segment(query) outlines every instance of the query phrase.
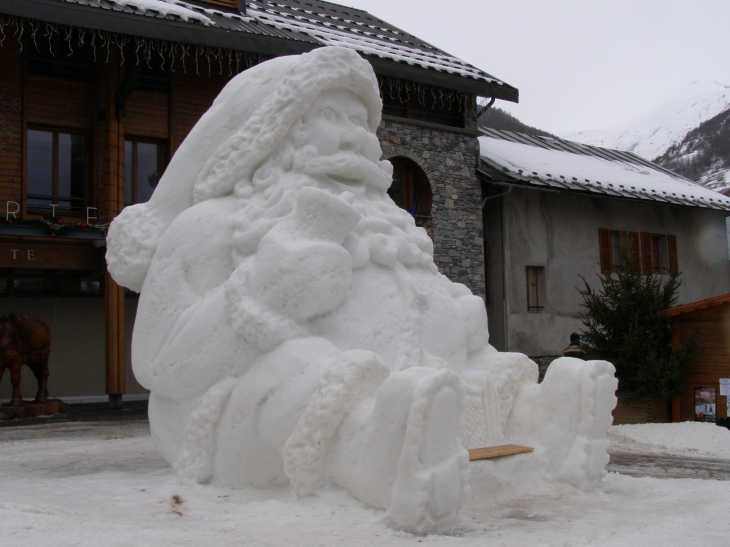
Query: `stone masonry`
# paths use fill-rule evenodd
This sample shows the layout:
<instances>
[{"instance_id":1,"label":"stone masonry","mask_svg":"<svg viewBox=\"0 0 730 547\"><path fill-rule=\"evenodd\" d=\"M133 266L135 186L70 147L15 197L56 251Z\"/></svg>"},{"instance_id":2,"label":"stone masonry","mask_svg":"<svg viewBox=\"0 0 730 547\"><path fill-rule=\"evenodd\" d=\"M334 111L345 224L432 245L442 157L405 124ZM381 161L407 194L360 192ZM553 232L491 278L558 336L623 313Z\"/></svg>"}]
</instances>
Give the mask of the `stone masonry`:
<instances>
[{"instance_id":1,"label":"stone masonry","mask_svg":"<svg viewBox=\"0 0 730 547\"><path fill-rule=\"evenodd\" d=\"M469 131L456 132L429 126L434 124L411 124L410 120L396 121L389 118L382 121L377 132L383 152L383 158L406 157L417 163L427 175L433 194L432 215L437 219L430 234L434 242L434 258L440 272L453 281L465 284L475 295L484 296L485 290L482 218L481 213L481 193L475 172L479 149L477 137Z\"/></svg>"}]
</instances>

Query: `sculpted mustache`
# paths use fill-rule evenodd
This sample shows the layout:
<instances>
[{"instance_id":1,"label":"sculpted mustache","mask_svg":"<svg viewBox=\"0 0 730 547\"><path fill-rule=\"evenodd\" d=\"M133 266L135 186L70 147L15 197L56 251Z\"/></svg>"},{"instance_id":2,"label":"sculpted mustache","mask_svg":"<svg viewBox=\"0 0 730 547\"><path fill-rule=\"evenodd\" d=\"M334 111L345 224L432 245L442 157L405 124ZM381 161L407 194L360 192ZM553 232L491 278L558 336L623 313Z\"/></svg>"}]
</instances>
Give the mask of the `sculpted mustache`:
<instances>
[{"instance_id":1,"label":"sculpted mustache","mask_svg":"<svg viewBox=\"0 0 730 547\"><path fill-rule=\"evenodd\" d=\"M304 160L301 169L303 173L311 176L322 175L327 175L360 181L375 187L379 190L383 191L388 189L392 182L392 176L377 164L354 153L341 153L331 156L318 156Z\"/></svg>"}]
</instances>

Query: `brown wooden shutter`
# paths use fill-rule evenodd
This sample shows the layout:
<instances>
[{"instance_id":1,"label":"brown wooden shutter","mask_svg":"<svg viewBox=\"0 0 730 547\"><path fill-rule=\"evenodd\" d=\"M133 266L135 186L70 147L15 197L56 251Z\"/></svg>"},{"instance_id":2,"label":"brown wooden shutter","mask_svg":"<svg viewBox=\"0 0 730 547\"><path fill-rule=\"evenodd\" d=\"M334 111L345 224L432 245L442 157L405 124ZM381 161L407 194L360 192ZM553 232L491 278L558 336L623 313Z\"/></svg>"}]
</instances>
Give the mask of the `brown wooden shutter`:
<instances>
[{"instance_id":1,"label":"brown wooden shutter","mask_svg":"<svg viewBox=\"0 0 730 547\"><path fill-rule=\"evenodd\" d=\"M641 273L641 260L639 232L629 232L629 244L630 256L634 269L637 273Z\"/></svg>"},{"instance_id":2,"label":"brown wooden shutter","mask_svg":"<svg viewBox=\"0 0 730 547\"><path fill-rule=\"evenodd\" d=\"M611 231L607 229L599 229L599 242L600 264L601 273L605 274L611 272L611 258L610 245Z\"/></svg>"},{"instance_id":3,"label":"brown wooden shutter","mask_svg":"<svg viewBox=\"0 0 730 547\"><path fill-rule=\"evenodd\" d=\"M672 235L667 235L668 250L669 270L672 275L675 275L679 273L678 262L677 247L677 243L676 236Z\"/></svg>"},{"instance_id":4,"label":"brown wooden shutter","mask_svg":"<svg viewBox=\"0 0 730 547\"><path fill-rule=\"evenodd\" d=\"M642 232L640 233L641 247L641 260L642 270L644 274L653 274L652 251L651 233Z\"/></svg>"}]
</instances>

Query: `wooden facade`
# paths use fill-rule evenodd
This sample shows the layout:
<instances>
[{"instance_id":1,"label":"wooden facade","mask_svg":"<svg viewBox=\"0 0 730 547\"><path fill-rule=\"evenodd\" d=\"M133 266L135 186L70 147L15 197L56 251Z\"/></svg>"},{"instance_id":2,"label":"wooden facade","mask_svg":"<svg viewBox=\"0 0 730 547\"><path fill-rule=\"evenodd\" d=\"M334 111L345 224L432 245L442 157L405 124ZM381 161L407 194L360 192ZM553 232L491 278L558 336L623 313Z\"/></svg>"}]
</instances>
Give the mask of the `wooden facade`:
<instances>
[{"instance_id":1,"label":"wooden facade","mask_svg":"<svg viewBox=\"0 0 730 547\"><path fill-rule=\"evenodd\" d=\"M697 348L687 368L685 376L685 389L681 396L672 402L672 421L695 420L695 389L700 388L716 389L716 418L727 417L727 401L725 396L720 396L719 378L730 378L730 294L716 297L673 308L664 312L672 323L672 345L674 350L688 340L696 333Z\"/></svg>"},{"instance_id":2,"label":"wooden facade","mask_svg":"<svg viewBox=\"0 0 730 547\"><path fill-rule=\"evenodd\" d=\"M129 341L125 339L125 291L114 282L105 270L103 238L52 237L48 234L27 235L27 222L45 219L70 225L88 222L102 227L108 225L125 205L125 165L132 159L125 156L125 141L152 142L159 146L163 168L230 77L184 72L162 71L158 79L166 80L163 91L151 91L135 84L135 74L140 70L131 61L123 62L118 51L111 50L109 56L100 56L88 66L88 77L78 78L51 70L46 73L29 67L29 56L33 55L33 48L16 40L6 40L0 50L0 65L3 75L0 79L0 100L8 104L2 122L6 133L0 145L0 205L4 222L0 234L0 294L30 294L36 296L72 296L80 293L68 290L74 279L96 279L97 292L83 296L104 298L106 394L117 398L126 392L125 361ZM79 134L84 136L84 206L65 209L35 204L28 196L28 164L33 162L28 141L29 130L53 134ZM39 286L36 292L18 292L23 280ZM58 178L58 151L53 150L54 181ZM16 309L6 309L7 300L0 300L0 315ZM130 87L124 102L120 103L120 90L125 86Z\"/></svg>"},{"instance_id":3,"label":"wooden facade","mask_svg":"<svg viewBox=\"0 0 730 547\"><path fill-rule=\"evenodd\" d=\"M426 228L434 228L430 211L436 194L460 195L457 209L443 208L440 217L445 229L436 248L436 263L457 281L475 284L475 293L482 293L481 263L474 260L479 238L465 244L453 229L481 200L474 178L473 155L476 150L476 96L517 102L519 90L391 26L365 12L318 0L306 1L317 17L302 21L301 8L289 3L275 6L276 15L288 21L284 26L240 0L200 0L189 6L186 18L141 4L78 3L71 0L4 0L0 5L0 203L0 314L15 311L36 315L54 325L55 358L62 364L50 371L53 396L97 396L104 384L112 402L126 392L142 394L145 390L132 378L129 351L136 305L136 296L117 286L106 271L104 258L106 227L126 205L148 200L167 163L226 83L239 72L275 56L301 54L329 44L327 37L337 31L373 65L386 106L379 134L385 157L412 162L401 166L403 207L412 210L411 200L416 199L415 216ZM371 55L372 40L396 51L391 56ZM468 260L450 256L456 247ZM378 35L361 30L367 26L378 29ZM433 70L433 61L445 69Z\"/></svg>"}]
</instances>

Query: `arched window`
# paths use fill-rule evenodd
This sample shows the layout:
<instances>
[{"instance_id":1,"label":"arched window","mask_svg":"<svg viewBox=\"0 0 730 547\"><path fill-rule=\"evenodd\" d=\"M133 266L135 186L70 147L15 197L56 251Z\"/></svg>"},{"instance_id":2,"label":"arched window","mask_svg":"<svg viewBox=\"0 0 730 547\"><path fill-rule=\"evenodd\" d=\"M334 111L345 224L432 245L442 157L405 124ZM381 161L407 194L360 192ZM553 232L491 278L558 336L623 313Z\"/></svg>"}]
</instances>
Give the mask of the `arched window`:
<instances>
[{"instance_id":1,"label":"arched window","mask_svg":"<svg viewBox=\"0 0 730 547\"><path fill-rule=\"evenodd\" d=\"M431 211L432 205L432 193L431 186L426 175L417 163L405 157L394 157L389 160L393 165L393 181L388 193L396 204L410 213L415 218L417 226L422 226L428 229L432 221Z\"/></svg>"}]
</instances>

